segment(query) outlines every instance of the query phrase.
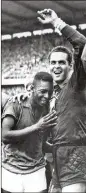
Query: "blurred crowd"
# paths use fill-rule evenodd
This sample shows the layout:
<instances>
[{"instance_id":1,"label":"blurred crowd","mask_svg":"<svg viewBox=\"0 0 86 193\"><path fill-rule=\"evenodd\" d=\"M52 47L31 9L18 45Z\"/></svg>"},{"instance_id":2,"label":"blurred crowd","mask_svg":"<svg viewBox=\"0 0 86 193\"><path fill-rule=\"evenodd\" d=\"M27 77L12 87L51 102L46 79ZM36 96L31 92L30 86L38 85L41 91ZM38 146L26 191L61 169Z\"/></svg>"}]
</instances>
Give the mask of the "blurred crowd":
<instances>
[{"instance_id":1,"label":"blurred crowd","mask_svg":"<svg viewBox=\"0 0 86 193\"><path fill-rule=\"evenodd\" d=\"M29 76L35 73L39 70L43 68L47 69L47 57L50 50L54 47L58 45L65 44L70 47L70 45L62 36L60 37L55 33L53 34L49 34L38 36L40 35L29 37L15 38L11 40L6 40L2 41L2 77L3 75L5 79L12 78L26 78L29 74Z\"/></svg>"},{"instance_id":2,"label":"blurred crowd","mask_svg":"<svg viewBox=\"0 0 86 193\"><path fill-rule=\"evenodd\" d=\"M15 38L14 38L10 40L6 40L2 41L2 50L1 48L2 56L2 63L1 67L2 71L2 77L6 79L28 79L29 77L29 81L38 71L49 71L48 68L48 62L47 58L50 50L54 47L60 45L64 45L72 49L72 45L64 38L56 33L52 33L54 34L45 34L40 36L38 35L29 37ZM12 86L2 86L2 91L6 93L11 95L11 96L21 92L24 92L24 86L19 85L15 86L16 85Z\"/></svg>"}]
</instances>

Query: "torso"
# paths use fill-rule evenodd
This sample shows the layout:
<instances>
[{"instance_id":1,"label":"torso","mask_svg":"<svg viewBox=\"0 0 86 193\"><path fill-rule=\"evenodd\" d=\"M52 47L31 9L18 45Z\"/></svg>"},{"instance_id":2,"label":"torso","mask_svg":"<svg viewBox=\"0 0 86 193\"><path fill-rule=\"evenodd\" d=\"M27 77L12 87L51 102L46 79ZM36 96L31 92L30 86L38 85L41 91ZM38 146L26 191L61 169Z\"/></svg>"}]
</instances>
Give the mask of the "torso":
<instances>
[{"instance_id":1,"label":"torso","mask_svg":"<svg viewBox=\"0 0 86 193\"><path fill-rule=\"evenodd\" d=\"M3 166L7 169L12 171L16 173L30 173L44 166L45 164L44 157L42 151L42 147L44 132L42 131L34 131L22 140L17 143L13 144L6 144L8 145L3 144ZM17 124L16 124L14 129L18 130L19 129L23 129L26 127L30 126L34 124L39 120L40 116L42 116L41 112L37 113L38 112L34 113L31 107L31 105L23 104L21 110L19 118Z\"/></svg>"},{"instance_id":2,"label":"torso","mask_svg":"<svg viewBox=\"0 0 86 193\"><path fill-rule=\"evenodd\" d=\"M64 143L68 144L72 143L72 144L77 142L80 143L84 143L86 140L85 141L86 133L86 77L84 77L84 85L80 87L79 86L77 83L75 75L73 73L73 75L68 83L61 92L58 98L56 106L57 115L58 117L57 126L53 128L52 132L53 136L53 140L54 144L57 143L59 144Z\"/></svg>"}]
</instances>

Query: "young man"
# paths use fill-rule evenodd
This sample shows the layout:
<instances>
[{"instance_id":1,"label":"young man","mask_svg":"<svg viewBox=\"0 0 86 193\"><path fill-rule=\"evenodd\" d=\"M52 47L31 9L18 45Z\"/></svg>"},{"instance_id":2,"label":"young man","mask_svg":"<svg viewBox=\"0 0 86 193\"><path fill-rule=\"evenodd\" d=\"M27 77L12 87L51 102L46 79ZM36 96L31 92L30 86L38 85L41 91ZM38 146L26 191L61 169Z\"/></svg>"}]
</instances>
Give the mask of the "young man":
<instances>
[{"instance_id":1,"label":"young man","mask_svg":"<svg viewBox=\"0 0 86 193\"><path fill-rule=\"evenodd\" d=\"M49 102L51 98L53 91L53 79L51 75L49 73L45 72L40 72L35 75L33 82L33 88L31 97L26 99L19 104L19 103L16 99L15 103L14 103L10 101L9 102L5 107L2 117L2 189L6 191L13 192L37 192L46 191L47 187L46 185L45 168L45 163L44 156L42 151L42 147L44 139L44 135L46 134L48 128L51 128L56 125L56 121L57 117L55 112L53 112L49 113Z\"/></svg>"},{"instance_id":2,"label":"young man","mask_svg":"<svg viewBox=\"0 0 86 193\"><path fill-rule=\"evenodd\" d=\"M44 23L50 23L66 37L72 44L75 50L74 55L74 70L71 78L67 77L69 76L71 60L68 53L68 49L64 48L57 48L52 51L50 55L50 68L56 82L59 86L61 91L58 98L58 101L56 101L56 109L58 118L57 125L53 128L52 132L54 147L55 170L61 186L62 192L86 192L86 60L83 61L83 54L81 58L82 50L86 59L86 52L85 54L86 49L84 46L86 42L86 38L81 34L72 28L60 19L54 11L50 9L46 9L38 12L42 18L38 18L40 22Z\"/></svg>"}]
</instances>

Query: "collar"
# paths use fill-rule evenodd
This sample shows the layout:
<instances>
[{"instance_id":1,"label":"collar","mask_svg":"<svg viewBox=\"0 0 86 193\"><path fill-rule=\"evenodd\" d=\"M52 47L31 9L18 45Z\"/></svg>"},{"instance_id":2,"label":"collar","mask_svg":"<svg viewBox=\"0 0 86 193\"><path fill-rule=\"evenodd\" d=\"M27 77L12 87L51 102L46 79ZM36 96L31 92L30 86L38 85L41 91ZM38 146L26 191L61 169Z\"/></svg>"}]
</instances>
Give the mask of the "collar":
<instances>
[{"instance_id":1,"label":"collar","mask_svg":"<svg viewBox=\"0 0 86 193\"><path fill-rule=\"evenodd\" d=\"M54 83L54 91L56 92L60 92L68 82L71 76L72 76L73 70L71 70L68 76L65 81L61 84L60 85L55 82Z\"/></svg>"}]
</instances>

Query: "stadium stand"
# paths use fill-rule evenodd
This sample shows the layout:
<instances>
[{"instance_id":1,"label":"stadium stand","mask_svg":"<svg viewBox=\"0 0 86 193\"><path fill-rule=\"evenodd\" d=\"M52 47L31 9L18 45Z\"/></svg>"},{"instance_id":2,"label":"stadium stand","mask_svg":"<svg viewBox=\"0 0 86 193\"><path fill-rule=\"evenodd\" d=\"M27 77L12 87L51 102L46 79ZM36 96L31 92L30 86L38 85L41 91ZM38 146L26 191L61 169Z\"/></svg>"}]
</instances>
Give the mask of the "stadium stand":
<instances>
[{"instance_id":1,"label":"stadium stand","mask_svg":"<svg viewBox=\"0 0 86 193\"><path fill-rule=\"evenodd\" d=\"M72 45L64 38L56 33L51 33L53 34L47 34L39 36L39 35L34 36L34 35L30 37L14 38L10 40L6 40L2 41L2 50L1 48L2 54L2 63L1 67L2 71L2 77L5 81L6 79L6 83L3 87L3 83L2 86L2 92L3 90L8 94L14 95L16 91L16 93L18 93L23 90L24 90L24 84L22 84L22 80L24 79L24 80L29 78L30 83L32 79L32 78L36 72L44 70L48 70L48 62L47 58L50 50L54 47L58 45L64 45L68 47L72 50ZM17 83L19 79L21 83ZM10 86L8 86L7 81L8 81Z\"/></svg>"},{"instance_id":2,"label":"stadium stand","mask_svg":"<svg viewBox=\"0 0 86 193\"><path fill-rule=\"evenodd\" d=\"M26 76L31 74L31 76L33 72L36 72L36 68L37 69L43 66L47 67L46 62L48 53L53 47L58 45L65 44L65 40L61 37L57 37L56 39L56 34L49 34L47 35L43 35L42 37L38 36L29 37L25 38L25 37L19 39L17 38L10 40L8 40L2 41L2 76L7 79L12 78L26 78ZM67 42L66 43L67 45Z\"/></svg>"}]
</instances>

